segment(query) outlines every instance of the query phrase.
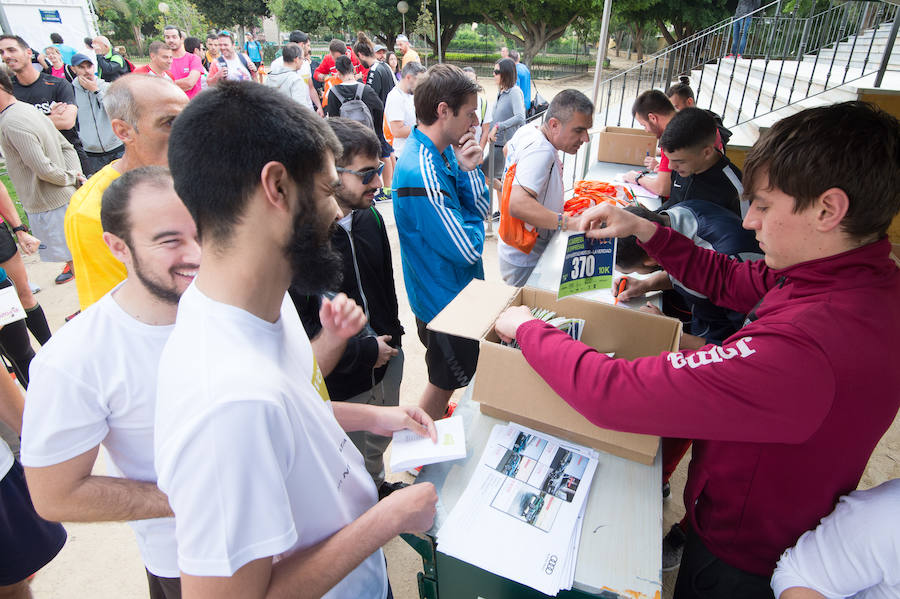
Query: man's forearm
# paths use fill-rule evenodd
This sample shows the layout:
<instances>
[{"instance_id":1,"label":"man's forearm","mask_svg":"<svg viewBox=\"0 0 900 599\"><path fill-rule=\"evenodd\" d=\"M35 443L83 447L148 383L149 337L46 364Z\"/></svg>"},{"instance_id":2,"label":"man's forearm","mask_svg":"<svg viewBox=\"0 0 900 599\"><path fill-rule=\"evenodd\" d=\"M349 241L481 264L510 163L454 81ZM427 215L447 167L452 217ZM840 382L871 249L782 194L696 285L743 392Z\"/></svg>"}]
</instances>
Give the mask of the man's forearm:
<instances>
[{"instance_id":1,"label":"man's forearm","mask_svg":"<svg viewBox=\"0 0 900 599\"><path fill-rule=\"evenodd\" d=\"M345 432L364 431L370 429L379 408L373 406L361 404L342 402L333 402L332 406L335 418L341 427Z\"/></svg>"},{"instance_id":2,"label":"man's forearm","mask_svg":"<svg viewBox=\"0 0 900 599\"><path fill-rule=\"evenodd\" d=\"M306 550L298 552L274 565L271 580L266 597L281 597L290 592L298 597L319 598L344 578L361 563L401 531L398 514L390 513L385 504L376 504L360 517L324 541Z\"/></svg>"},{"instance_id":3,"label":"man's forearm","mask_svg":"<svg viewBox=\"0 0 900 599\"><path fill-rule=\"evenodd\" d=\"M556 229L559 223L559 218L558 214L550 210L539 203L530 192L521 186L515 185L511 190L509 206L510 215L521 220L530 225L544 229Z\"/></svg>"},{"instance_id":4,"label":"man's forearm","mask_svg":"<svg viewBox=\"0 0 900 599\"><path fill-rule=\"evenodd\" d=\"M668 197L671 190L671 174L667 172L663 173L659 173L655 176L645 176L641 177L639 184L646 189L660 196Z\"/></svg>"},{"instance_id":5,"label":"man's forearm","mask_svg":"<svg viewBox=\"0 0 900 599\"><path fill-rule=\"evenodd\" d=\"M48 115L51 121L57 129L61 131L70 129L74 127L77 120L77 109L74 105L70 105L63 113L59 114L52 113Z\"/></svg>"},{"instance_id":6,"label":"man's forearm","mask_svg":"<svg viewBox=\"0 0 900 599\"><path fill-rule=\"evenodd\" d=\"M323 376L328 376L334 369L343 354L347 344L347 340L328 332L326 329L322 329L318 335L311 342L312 347L318 366L321 371Z\"/></svg>"},{"instance_id":7,"label":"man's forearm","mask_svg":"<svg viewBox=\"0 0 900 599\"><path fill-rule=\"evenodd\" d=\"M112 521L129 521L173 516L173 514L166 495L153 483L106 476L87 476L66 494L50 497L43 492L42 484L32 484L36 468L26 468L26 473L36 509L43 518L54 521L89 522Z\"/></svg>"}]
</instances>

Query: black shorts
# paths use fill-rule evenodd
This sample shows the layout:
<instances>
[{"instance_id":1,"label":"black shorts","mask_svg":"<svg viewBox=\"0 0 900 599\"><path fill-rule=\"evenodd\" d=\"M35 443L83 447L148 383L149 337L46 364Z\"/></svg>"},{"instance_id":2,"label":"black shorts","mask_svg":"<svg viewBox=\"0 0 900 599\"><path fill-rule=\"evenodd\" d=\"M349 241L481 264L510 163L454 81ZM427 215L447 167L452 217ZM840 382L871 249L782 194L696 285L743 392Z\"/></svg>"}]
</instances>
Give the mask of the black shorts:
<instances>
[{"instance_id":1,"label":"black shorts","mask_svg":"<svg viewBox=\"0 0 900 599\"><path fill-rule=\"evenodd\" d=\"M475 372L479 353L479 346L478 341L473 340L428 330L425 323L421 319L415 318L419 338L426 348L426 365L430 383L443 390L452 390L467 386Z\"/></svg>"},{"instance_id":2,"label":"black shorts","mask_svg":"<svg viewBox=\"0 0 900 599\"><path fill-rule=\"evenodd\" d=\"M261 62L252 61L255 66L257 69L258 71L259 67L264 63Z\"/></svg>"},{"instance_id":3,"label":"black shorts","mask_svg":"<svg viewBox=\"0 0 900 599\"><path fill-rule=\"evenodd\" d=\"M380 139L381 147L381 158L386 158L390 157L393 152L393 148L389 142L384 139Z\"/></svg>"},{"instance_id":4,"label":"black shorts","mask_svg":"<svg viewBox=\"0 0 900 599\"><path fill-rule=\"evenodd\" d=\"M14 257L18 250L16 242L5 224L0 226L0 264L7 261Z\"/></svg>"},{"instance_id":5,"label":"black shorts","mask_svg":"<svg viewBox=\"0 0 900 599\"><path fill-rule=\"evenodd\" d=\"M0 554L3 558L0 562L0 586L12 585L24 580L39 570L53 559L65 544L67 536L62 524L45 521L36 513L29 495L21 464L16 460L7 474L0 482Z\"/></svg>"}]
</instances>

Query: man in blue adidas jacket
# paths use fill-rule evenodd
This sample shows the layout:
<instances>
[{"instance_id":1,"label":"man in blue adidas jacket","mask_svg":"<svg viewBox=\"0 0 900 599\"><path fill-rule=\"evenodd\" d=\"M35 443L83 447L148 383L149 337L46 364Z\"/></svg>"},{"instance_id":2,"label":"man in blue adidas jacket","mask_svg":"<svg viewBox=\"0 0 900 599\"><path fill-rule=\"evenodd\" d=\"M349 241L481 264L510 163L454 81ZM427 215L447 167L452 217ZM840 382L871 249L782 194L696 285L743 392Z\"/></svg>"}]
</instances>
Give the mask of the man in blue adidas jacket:
<instances>
[{"instance_id":1,"label":"man in blue adidas jacket","mask_svg":"<svg viewBox=\"0 0 900 599\"><path fill-rule=\"evenodd\" d=\"M482 153L473 132L477 122L477 86L457 67L440 63L431 67L417 85L414 99L417 123L397 164L393 181L393 206L400 242L403 273L410 305L415 315L419 338L425 346L429 380L419 405L435 419L441 417L454 390L466 386L474 373L478 355L478 342L427 330L426 325L474 278L483 278L482 254L484 241L484 221L490 210L489 198L483 175L478 168L482 160Z\"/></svg>"}]
</instances>

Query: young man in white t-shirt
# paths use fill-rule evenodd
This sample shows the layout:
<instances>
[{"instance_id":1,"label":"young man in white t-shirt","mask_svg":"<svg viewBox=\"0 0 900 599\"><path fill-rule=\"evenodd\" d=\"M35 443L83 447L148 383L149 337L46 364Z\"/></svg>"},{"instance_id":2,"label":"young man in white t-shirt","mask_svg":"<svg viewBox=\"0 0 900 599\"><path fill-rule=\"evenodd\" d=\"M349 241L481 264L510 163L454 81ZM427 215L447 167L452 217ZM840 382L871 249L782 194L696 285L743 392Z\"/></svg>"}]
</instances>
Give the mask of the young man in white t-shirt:
<instances>
[{"instance_id":1,"label":"young man in white t-shirt","mask_svg":"<svg viewBox=\"0 0 900 599\"><path fill-rule=\"evenodd\" d=\"M223 30L218 36L220 54L218 58L211 63L207 81L210 86L223 80L240 81L250 81L253 77L251 73L255 73L256 67L241 54L235 51L233 36L229 32Z\"/></svg>"},{"instance_id":2,"label":"young man in white t-shirt","mask_svg":"<svg viewBox=\"0 0 900 599\"><path fill-rule=\"evenodd\" d=\"M389 93L385 103L384 120L388 122L393 139L392 144L395 154L399 158L402 150L416 123L416 118L414 102L414 93L419 78L426 70L419 62L413 62L405 66L401 72L401 77L397 84Z\"/></svg>"},{"instance_id":3,"label":"young man in white t-shirt","mask_svg":"<svg viewBox=\"0 0 900 599\"><path fill-rule=\"evenodd\" d=\"M580 219L563 214L562 164L559 159L558 150L573 155L588 138L588 131L592 125L593 104L584 94L569 88L556 95L548 108L544 123L538 128L529 126L521 127L506 145L506 170L515 163L516 167L509 202L509 212L512 217L522 220L530 230L538 229L539 237L531 251L527 254L499 240L498 251L501 275L506 283L515 286L524 286L554 232L562 230L580 230Z\"/></svg>"},{"instance_id":4,"label":"young man in white t-shirt","mask_svg":"<svg viewBox=\"0 0 900 599\"><path fill-rule=\"evenodd\" d=\"M151 598L170 599L180 598L173 517L166 496L157 488L153 459L153 429L156 394L157 365L163 347L173 328L179 297L197 272L200 255L195 223L175 192L167 168L144 167L126 172L107 188L102 199L101 217L104 239L113 255L126 265L129 277L57 332L33 361L25 411L21 454L34 504L41 515L52 521L131 521L147 571ZM111 476L96 476L91 473L101 443L111 458Z\"/></svg>"},{"instance_id":5,"label":"young man in white t-shirt","mask_svg":"<svg viewBox=\"0 0 900 599\"><path fill-rule=\"evenodd\" d=\"M296 103L261 86L224 82L195 98L173 126L168 153L177 192L196 219L205 257L196 280L181 298L176 325L160 361L154 448L160 488L168 495L174 514L184 597L263 597L302 593L309 597L383 599L390 594L381 546L400 532L423 532L432 526L437 497L433 486L424 482L394 492L380 502L361 455L343 431L367 430L383 436L407 428L436 439L432 420L419 408L330 403L324 379L338 361L349 339L366 324L361 308L341 294L323 304L319 315L324 330L310 343L286 289L292 284L300 293L315 294L331 287L341 258L329 245L329 230L340 213L332 193L339 181L333 160L341 147L325 121ZM230 151L213 157L206 151L209 119L218 122L217 140Z\"/></svg>"}]
</instances>

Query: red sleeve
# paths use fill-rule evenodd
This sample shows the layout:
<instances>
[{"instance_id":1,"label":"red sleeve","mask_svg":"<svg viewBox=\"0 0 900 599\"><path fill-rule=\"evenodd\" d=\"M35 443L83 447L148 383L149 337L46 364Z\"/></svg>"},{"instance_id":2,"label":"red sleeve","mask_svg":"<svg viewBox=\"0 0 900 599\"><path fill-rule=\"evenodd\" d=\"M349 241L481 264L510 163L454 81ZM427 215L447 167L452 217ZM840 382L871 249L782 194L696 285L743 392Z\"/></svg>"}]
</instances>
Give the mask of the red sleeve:
<instances>
[{"instance_id":1,"label":"red sleeve","mask_svg":"<svg viewBox=\"0 0 900 599\"><path fill-rule=\"evenodd\" d=\"M751 311L768 290L777 284L777 276L765 264L764 260L740 262L720 253L696 246L692 240L670 228L657 225L657 231L648 242L640 244L669 274L687 287L708 297L714 304L746 314Z\"/></svg>"},{"instance_id":2,"label":"red sleeve","mask_svg":"<svg viewBox=\"0 0 900 599\"><path fill-rule=\"evenodd\" d=\"M320 74L324 76L328 76L334 66L334 60L330 54L325 56L319 65L314 72L316 74Z\"/></svg>"},{"instance_id":3,"label":"red sleeve","mask_svg":"<svg viewBox=\"0 0 900 599\"><path fill-rule=\"evenodd\" d=\"M149 65L143 65L143 66L135 68L134 73L141 74L145 74L149 73L150 70Z\"/></svg>"},{"instance_id":4,"label":"red sleeve","mask_svg":"<svg viewBox=\"0 0 900 599\"><path fill-rule=\"evenodd\" d=\"M656 172L671 172L671 168L669 166L669 160L665 152L661 148L661 158Z\"/></svg>"},{"instance_id":5,"label":"red sleeve","mask_svg":"<svg viewBox=\"0 0 900 599\"><path fill-rule=\"evenodd\" d=\"M800 330L789 324L749 325L741 330L744 336L723 346L707 345L702 350L668 353L634 360L612 359L542 321L534 320L519 326L516 338L528 363L565 401L595 425L622 431L681 438L746 442L798 443L805 441L819 426L831 408L835 387L830 363L819 347Z\"/></svg>"}]
</instances>

